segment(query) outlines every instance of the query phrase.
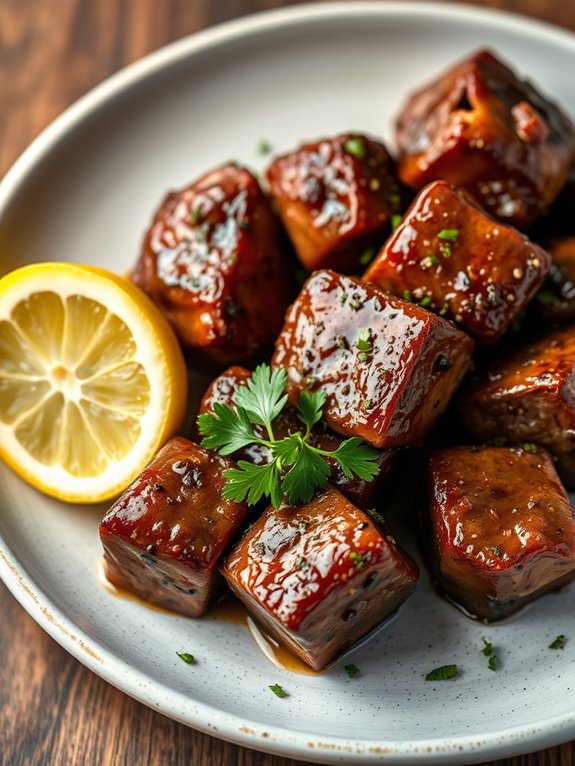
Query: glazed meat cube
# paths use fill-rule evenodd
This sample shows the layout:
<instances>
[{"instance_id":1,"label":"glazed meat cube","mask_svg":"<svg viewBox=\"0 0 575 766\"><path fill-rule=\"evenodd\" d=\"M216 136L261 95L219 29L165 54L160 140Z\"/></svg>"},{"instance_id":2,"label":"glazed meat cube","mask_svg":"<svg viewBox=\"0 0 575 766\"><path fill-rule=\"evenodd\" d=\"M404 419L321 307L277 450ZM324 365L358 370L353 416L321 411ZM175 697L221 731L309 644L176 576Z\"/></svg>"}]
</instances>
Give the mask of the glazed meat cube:
<instances>
[{"instance_id":1,"label":"glazed meat cube","mask_svg":"<svg viewBox=\"0 0 575 766\"><path fill-rule=\"evenodd\" d=\"M408 295L429 308L453 319L479 341L485 344L493 343L504 334L543 282L551 261L549 254L531 242L515 229L498 223L484 213L463 194L445 182L439 181L431 184L419 194L407 214L365 274L364 279L396 295Z\"/></svg>"},{"instance_id":2,"label":"glazed meat cube","mask_svg":"<svg viewBox=\"0 0 575 766\"><path fill-rule=\"evenodd\" d=\"M470 365L473 341L449 322L416 305L400 300L358 280L326 270L312 274L287 314L284 327L277 341L272 365L287 369L289 400L295 405L302 390L322 389L327 395L324 417L329 427L341 434L360 437L377 448L418 445L444 409Z\"/></svg>"},{"instance_id":3,"label":"glazed meat cube","mask_svg":"<svg viewBox=\"0 0 575 766\"><path fill-rule=\"evenodd\" d=\"M467 427L476 438L481 440L504 439L512 443L532 442L546 447L554 453L569 452L575 449L575 329L567 328L541 337L502 359L470 386L460 402L460 412Z\"/></svg>"},{"instance_id":4,"label":"glazed meat cube","mask_svg":"<svg viewBox=\"0 0 575 766\"><path fill-rule=\"evenodd\" d=\"M228 364L251 356L272 344L281 326L285 309L294 295L291 276L283 253L279 226L257 181L247 170L235 165L225 165L209 173L185 189L168 195L158 210L146 235L141 255L131 278L159 305L173 325L184 348L202 358L216 364Z\"/></svg>"},{"instance_id":5,"label":"glazed meat cube","mask_svg":"<svg viewBox=\"0 0 575 766\"><path fill-rule=\"evenodd\" d=\"M347 273L360 273L371 248L379 247L389 233L391 217L402 210L402 192L395 175L394 163L383 145L362 135L344 134L334 138L304 145L292 152L275 159L268 169L267 175L272 195L301 262L308 271L323 268L330 268Z\"/></svg>"},{"instance_id":6,"label":"glazed meat cube","mask_svg":"<svg viewBox=\"0 0 575 766\"><path fill-rule=\"evenodd\" d=\"M331 466L330 483L335 486L350 500L357 506L364 509L374 505L386 478L393 468L398 450L381 450L376 462L380 469L379 474L371 481L366 481L359 478L347 478L336 461L328 460ZM200 404L199 413L212 412L215 401L234 408L233 397L238 386L246 383L251 376L251 372L244 368L235 366L228 369L213 381L208 388ZM281 439L293 433L302 431L302 424L295 409L288 404L273 422L273 430L276 438ZM333 452L343 441L341 436L317 424L312 431L310 442L314 447ZM270 452L265 445L253 444L233 454L234 461L247 460L258 465L268 463L271 457ZM261 435L265 429L260 428Z\"/></svg>"},{"instance_id":7,"label":"glazed meat cube","mask_svg":"<svg viewBox=\"0 0 575 766\"><path fill-rule=\"evenodd\" d=\"M524 228L530 226L544 208L551 204L565 183L575 156L575 129L567 116L528 82L520 80L513 72L487 51L479 51L455 66L449 71L411 96L400 115L397 124L397 139L401 154L398 167L400 177L410 188L421 189L431 181L441 179L465 188L497 219Z\"/></svg>"},{"instance_id":8,"label":"glazed meat cube","mask_svg":"<svg viewBox=\"0 0 575 766\"><path fill-rule=\"evenodd\" d=\"M221 581L217 568L220 558L247 519L249 511L247 505L222 499L222 489L226 482L222 471L235 466L233 462L180 437L176 437L166 444L144 471L108 511L100 525L100 537L103 545L105 574L111 583L126 589L151 602L192 617L198 617L206 611L211 597Z\"/></svg>"},{"instance_id":9,"label":"glazed meat cube","mask_svg":"<svg viewBox=\"0 0 575 766\"><path fill-rule=\"evenodd\" d=\"M475 447L461 447L437 451L430 457L428 480L430 516L429 520L432 564L439 583L447 595L470 614L487 621L494 621L510 615L529 601L572 580L575 575L575 521L571 505L548 454L541 450L534 455L519 448Z\"/></svg>"},{"instance_id":10,"label":"glazed meat cube","mask_svg":"<svg viewBox=\"0 0 575 766\"><path fill-rule=\"evenodd\" d=\"M575 236L552 243L549 249L552 261L547 280L542 291L536 296L540 316L547 324L556 325L575 322Z\"/></svg>"},{"instance_id":11,"label":"glazed meat cube","mask_svg":"<svg viewBox=\"0 0 575 766\"><path fill-rule=\"evenodd\" d=\"M415 589L418 573L416 564L373 519L355 507L335 489L327 488L305 506L282 506L278 511L270 507L245 534L226 558L222 571L230 587L268 632L315 670L325 667L394 612Z\"/></svg>"}]
</instances>

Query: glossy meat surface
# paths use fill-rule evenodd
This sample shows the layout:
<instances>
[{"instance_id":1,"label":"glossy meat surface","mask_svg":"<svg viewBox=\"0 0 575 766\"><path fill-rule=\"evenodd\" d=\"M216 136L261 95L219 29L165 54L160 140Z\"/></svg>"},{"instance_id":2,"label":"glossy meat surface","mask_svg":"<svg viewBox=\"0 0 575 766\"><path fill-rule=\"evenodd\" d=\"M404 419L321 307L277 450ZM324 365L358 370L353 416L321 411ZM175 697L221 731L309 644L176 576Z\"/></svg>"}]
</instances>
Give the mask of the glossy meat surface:
<instances>
[{"instance_id":1,"label":"glossy meat surface","mask_svg":"<svg viewBox=\"0 0 575 766\"><path fill-rule=\"evenodd\" d=\"M540 317L548 324L557 325L575 322L575 236L566 239L553 242L549 248L552 261L547 280L537 298Z\"/></svg>"},{"instance_id":2,"label":"glossy meat surface","mask_svg":"<svg viewBox=\"0 0 575 766\"><path fill-rule=\"evenodd\" d=\"M400 178L410 187L420 189L432 181L442 179L468 190L497 219L522 228L530 226L541 212L552 203L565 183L575 156L575 130L569 118L553 103L536 90L529 82L521 80L508 68L487 51L480 51L461 62L412 95L402 110L397 123L397 140L401 152L398 166Z\"/></svg>"},{"instance_id":3,"label":"glossy meat surface","mask_svg":"<svg viewBox=\"0 0 575 766\"><path fill-rule=\"evenodd\" d=\"M360 281L327 270L312 274L286 316L286 322L277 342L272 364L287 369L290 401L295 404L301 391L323 389L327 395L324 417L329 427L341 434L360 437L377 448L418 445L437 417L444 410L470 364L473 341L449 322L418 306L398 299Z\"/></svg>"},{"instance_id":4,"label":"glossy meat surface","mask_svg":"<svg viewBox=\"0 0 575 766\"><path fill-rule=\"evenodd\" d=\"M303 145L296 150L275 159L268 168L267 175L271 191L286 229L295 247L299 259L308 271L327 267L346 273L358 273L363 270L362 259L368 257L367 249L381 245L390 230L390 217L402 211L402 192L396 177L394 163L383 145L362 135L344 134L333 138Z\"/></svg>"},{"instance_id":5,"label":"glossy meat surface","mask_svg":"<svg viewBox=\"0 0 575 766\"><path fill-rule=\"evenodd\" d=\"M360 508L366 509L374 504L383 485L385 477L389 475L395 462L397 450L382 450L377 460L380 470L379 474L370 482L358 478L352 479L347 478L339 467L336 461L329 461L332 469L329 481L351 501ZM228 369L215 379L208 388L201 401L199 413L212 412L215 401L233 407L234 394L238 386L244 384L251 376L250 370L236 366ZM293 407L288 404L273 422L273 431L276 438L281 439L293 433L302 431L302 423ZM317 424L313 429L310 441L312 445L324 450L333 451L344 441L341 436ZM259 465L269 462L271 457L270 452L265 445L254 444L236 452L232 456L235 461L246 460ZM264 429L259 429L262 436Z\"/></svg>"},{"instance_id":6,"label":"glossy meat surface","mask_svg":"<svg viewBox=\"0 0 575 766\"><path fill-rule=\"evenodd\" d=\"M559 587L575 577L575 521L571 505L548 454L543 449L534 454L518 448L478 447L460 447L438 451L430 456L428 477L430 542L433 566L440 585L450 597L472 615L488 621L500 619L514 612L526 603L548 591Z\"/></svg>"},{"instance_id":7,"label":"glossy meat surface","mask_svg":"<svg viewBox=\"0 0 575 766\"><path fill-rule=\"evenodd\" d=\"M283 252L279 226L270 209L269 204L253 175L238 165L229 164L212 171L185 189L168 195L156 213L143 245L141 256L131 277L162 309L173 325L184 348L215 364L227 364L252 356L262 348L271 346L281 326L285 309L294 295L292 278Z\"/></svg>"},{"instance_id":8,"label":"glossy meat surface","mask_svg":"<svg viewBox=\"0 0 575 766\"><path fill-rule=\"evenodd\" d=\"M477 439L484 440L503 438L512 443L534 442L548 448L553 452L566 452L575 449L575 381L574 376L575 354L575 329L567 328L546 335L503 358L472 384L460 401L460 412L467 427Z\"/></svg>"},{"instance_id":9,"label":"glossy meat surface","mask_svg":"<svg viewBox=\"0 0 575 766\"><path fill-rule=\"evenodd\" d=\"M100 524L100 536L104 549L104 563L106 576L113 584L127 589L152 602L192 617L202 615L219 580L217 566L222 555L232 540L239 532L249 513L247 505L222 499L222 489L225 483L222 471L235 465L232 461L204 449L181 437L169 441L138 478L111 507Z\"/></svg>"},{"instance_id":10,"label":"glossy meat surface","mask_svg":"<svg viewBox=\"0 0 575 766\"><path fill-rule=\"evenodd\" d=\"M513 228L500 224L480 210L467 196L445 182L436 181L420 192L402 222L384 246L365 274L364 279L398 296L407 294L430 309L452 319L481 343L493 343L505 333L543 282L551 262L550 255Z\"/></svg>"},{"instance_id":11,"label":"glossy meat surface","mask_svg":"<svg viewBox=\"0 0 575 766\"><path fill-rule=\"evenodd\" d=\"M324 667L396 610L414 590L418 575L417 566L377 524L373 519L355 507L336 490L328 487L305 506L284 506L277 511L270 507L244 535L226 558L222 571L232 589L270 633L316 670Z\"/></svg>"}]
</instances>

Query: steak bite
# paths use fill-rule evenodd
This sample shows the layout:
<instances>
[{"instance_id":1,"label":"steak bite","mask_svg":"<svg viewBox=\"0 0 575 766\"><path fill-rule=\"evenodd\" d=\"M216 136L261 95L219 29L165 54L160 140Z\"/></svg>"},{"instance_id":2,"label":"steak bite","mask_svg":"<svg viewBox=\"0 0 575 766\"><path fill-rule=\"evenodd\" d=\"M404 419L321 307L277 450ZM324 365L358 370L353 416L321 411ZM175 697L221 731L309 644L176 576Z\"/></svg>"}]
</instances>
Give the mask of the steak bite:
<instances>
[{"instance_id":1,"label":"steak bite","mask_svg":"<svg viewBox=\"0 0 575 766\"><path fill-rule=\"evenodd\" d=\"M418 445L447 405L470 364L473 341L449 322L416 305L400 300L358 280L327 271L312 274L287 314L284 327L277 341L272 365L286 369L288 377L287 388L292 405L296 403L302 390L323 390L327 397L323 415L329 427L341 434L359 437L378 448Z\"/></svg>"},{"instance_id":2,"label":"steak bite","mask_svg":"<svg viewBox=\"0 0 575 766\"><path fill-rule=\"evenodd\" d=\"M575 156L575 129L569 118L554 104L537 91L529 82L523 81L488 51L481 50L462 61L410 97L397 121L397 140L401 152L398 167L401 180L414 189L421 189L431 181L442 179L466 189L497 219L522 228L528 228L541 212L552 203L565 183Z\"/></svg>"},{"instance_id":3,"label":"steak bite","mask_svg":"<svg viewBox=\"0 0 575 766\"><path fill-rule=\"evenodd\" d=\"M418 573L417 565L374 520L355 507L336 490L329 486L306 505L294 506L284 505L278 511L270 507L245 534L226 558L222 571L230 587L268 632L315 670L323 668L393 613L415 589Z\"/></svg>"},{"instance_id":4,"label":"steak bite","mask_svg":"<svg viewBox=\"0 0 575 766\"><path fill-rule=\"evenodd\" d=\"M143 472L108 511L100 525L100 537L104 550L104 571L110 582L156 604L192 617L200 616L206 611L211 597L221 581L217 568L220 558L247 519L249 512L246 504L225 500L222 496L222 489L226 482L222 471L235 466L232 461L200 447L181 437L175 437L166 444Z\"/></svg>"},{"instance_id":5,"label":"steak bite","mask_svg":"<svg viewBox=\"0 0 575 766\"><path fill-rule=\"evenodd\" d=\"M494 365L468 388L460 403L460 413L469 431L479 440L503 439L516 444L531 442L544 446L554 453L567 452L575 450L575 328L567 328L548 334L524 346Z\"/></svg>"},{"instance_id":6,"label":"steak bite","mask_svg":"<svg viewBox=\"0 0 575 766\"><path fill-rule=\"evenodd\" d=\"M280 229L267 200L253 175L239 166L231 164L217 168L181 191L168 194L158 210L146 235L140 258L131 277L162 309L174 327L184 348L213 363L224 365L250 357L263 348L271 346L281 326L285 309L294 295L293 282L284 253Z\"/></svg>"},{"instance_id":7,"label":"steak bite","mask_svg":"<svg viewBox=\"0 0 575 766\"><path fill-rule=\"evenodd\" d=\"M431 184L418 195L405 217L366 272L364 280L396 295L409 295L432 310L453 319L481 343L488 344L498 340L512 324L541 285L550 266L551 258L547 253L515 229L498 223L479 209L465 194L444 182L440 181Z\"/></svg>"},{"instance_id":8,"label":"steak bite","mask_svg":"<svg viewBox=\"0 0 575 766\"><path fill-rule=\"evenodd\" d=\"M342 492L348 499L360 508L365 509L375 504L386 477L390 474L396 460L398 450L381 450L376 460L380 470L376 477L370 481L346 477L337 462L328 458L331 469L329 482ZM200 405L199 414L213 412L214 403L218 402L235 408L233 398L238 386L245 385L251 376L251 372L244 368L235 366L225 371L212 382L206 391ZM279 441L293 433L302 431L303 426L295 408L288 404L273 422L273 433ZM344 439L318 423L312 430L309 442L312 446L329 451L335 451ZM235 461L246 460L257 465L269 463L271 456L270 450L264 445L252 444L234 453L232 457ZM255 426L255 431L265 436L263 427Z\"/></svg>"},{"instance_id":9,"label":"steak bite","mask_svg":"<svg viewBox=\"0 0 575 766\"><path fill-rule=\"evenodd\" d=\"M300 261L308 271L327 267L347 273L359 273L370 249L380 246L389 232L391 218L402 211L402 192L396 177L394 163L383 145L362 135L343 134L333 138L307 144L274 160L266 172L270 188L285 227L293 243Z\"/></svg>"},{"instance_id":10,"label":"steak bite","mask_svg":"<svg viewBox=\"0 0 575 766\"><path fill-rule=\"evenodd\" d=\"M571 581L575 575L575 521L570 502L547 453L541 450L534 454L519 448L459 447L438 451L430 456L428 477L430 552L433 569L441 587L447 595L470 614L486 621L494 621L508 616L530 601Z\"/></svg>"}]
</instances>

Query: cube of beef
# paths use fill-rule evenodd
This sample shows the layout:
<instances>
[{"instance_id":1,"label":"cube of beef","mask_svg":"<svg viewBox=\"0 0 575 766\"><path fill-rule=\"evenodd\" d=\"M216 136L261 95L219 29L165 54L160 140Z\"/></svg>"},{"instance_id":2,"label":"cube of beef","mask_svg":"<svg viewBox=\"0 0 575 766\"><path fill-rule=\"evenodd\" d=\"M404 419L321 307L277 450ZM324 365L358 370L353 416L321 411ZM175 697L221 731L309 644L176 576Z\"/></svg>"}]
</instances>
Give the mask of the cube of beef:
<instances>
[{"instance_id":1,"label":"cube of beef","mask_svg":"<svg viewBox=\"0 0 575 766\"><path fill-rule=\"evenodd\" d=\"M404 219L366 272L364 279L396 295L408 295L421 304L454 320L479 341L486 344L494 342L505 333L543 282L551 262L550 255L516 230L498 223L481 211L467 196L445 182L439 181L431 184L419 194Z\"/></svg>"},{"instance_id":2,"label":"cube of beef","mask_svg":"<svg viewBox=\"0 0 575 766\"><path fill-rule=\"evenodd\" d=\"M246 533L226 558L222 571L230 587L267 631L314 669L320 669L331 662L395 611L415 589L418 573L416 564L373 519L355 507L335 489L327 488L306 505L269 508Z\"/></svg>"},{"instance_id":3,"label":"cube of beef","mask_svg":"<svg viewBox=\"0 0 575 766\"><path fill-rule=\"evenodd\" d=\"M397 450L390 450L379 451L376 462L380 470L377 476L371 481L366 481L359 478L349 479L343 472L336 461L328 459L331 468L330 483L336 487L352 502L360 508L365 509L374 505L382 488L385 478L389 476L397 457ZM228 369L214 380L206 391L200 405L199 413L212 412L214 403L218 402L234 408L234 395L238 386L243 385L251 378L251 372L244 368L235 366ZM276 439L282 439L293 433L302 431L303 426L295 408L288 404L273 422L273 431ZM312 429L309 443L318 448L329 451L335 451L344 439L340 436L319 424ZM265 445L253 444L234 453L232 457L235 461L246 460L258 465L268 463L272 457L270 451ZM255 426L256 431L265 436L263 427Z\"/></svg>"},{"instance_id":4,"label":"cube of beef","mask_svg":"<svg viewBox=\"0 0 575 766\"><path fill-rule=\"evenodd\" d=\"M557 325L575 322L575 236L566 239L553 242L549 247L552 263L546 282L540 292L536 297L539 315L547 325Z\"/></svg>"},{"instance_id":5,"label":"cube of beef","mask_svg":"<svg viewBox=\"0 0 575 766\"><path fill-rule=\"evenodd\" d=\"M222 499L222 489L226 482L222 471L235 466L233 462L180 437L176 437L164 446L144 471L107 512L100 525L100 537L104 550L104 570L110 582L154 603L192 617L198 617L206 611L211 597L221 580L217 568L220 558L247 519L249 511L247 505Z\"/></svg>"},{"instance_id":6,"label":"cube of beef","mask_svg":"<svg viewBox=\"0 0 575 766\"><path fill-rule=\"evenodd\" d=\"M158 210L146 235L141 255L131 278L159 305L173 325L184 348L194 352L196 361L198 357L216 364L224 364L250 357L263 348L271 345L281 326L285 310L293 295L292 279L283 251L280 229L267 200L253 175L243 168L232 164L223 166L207 174L187 188L168 195Z\"/></svg>"},{"instance_id":7,"label":"cube of beef","mask_svg":"<svg viewBox=\"0 0 575 766\"><path fill-rule=\"evenodd\" d=\"M312 274L286 316L286 322L277 342L272 364L287 369L289 400L295 404L302 390L323 390L327 397L323 415L329 427L341 434L360 437L377 448L418 445L437 417L444 410L470 364L473 341L449 322L416 305L400 300L358 280L326 270Z\"/></svg>"},{"instance_id":8,"label":"cube of beef","mask_svg":"<svg viewBox=\"0 0 575 766\"><path fill-rule=\"evenodd\" d=\"M575 330L570 327L546 335L509 354L497 363L472 384L461 399L460 412L467 427L478 440L503 439L516 444L531 442L544 446L554 453L569 452L575 449Z\"/></svg>"},{"instance_id":9,"label":"cube of beef","mask_svg":"<svg viewBox=\"0 0 575 766\"><path fill-rule=\"evenodd\" d=\"M304 145L292 152L275 159L268 168L267 175L271 190L282 219L302 264L309 271L327 267L347 273L359 273L370 249L380 246L390 230L390 218L402 210L402 193L395 175L394 163L383 145L362 135L344 134L334 138Z\"/></svg>"},{"instance_id":10,"label":"cube of beef","mask_svg":"<svg viewBox=\"0 0 575 766\"><path fill-rule=\"evenodd\" d=\"M510 615L528 602L571 581L575 575L575 521L569 500L548 454L543 449L534 454L519 448L475 447L461 447L438 451L431 455L428 475L430 552L434 572L444 592L471 615L487 621L494 621Z\"/></svg>"},{"instance_id":11,"label":"cube of beef","mask_svg":"<svg viewBox=\"0 0 575 766\"><path fill-rule=\"evenodd\" d=\"M532 224L542 210L551 204L565 183L575 156L575 129L569 118L554 104L487 51L478 51L411 96L400 115L397 124L397 138L400 150L399 176L409 186L419 190L431 181L441 179L465 188L497 219L524 228Z\"/></svg>"}]
</instances>

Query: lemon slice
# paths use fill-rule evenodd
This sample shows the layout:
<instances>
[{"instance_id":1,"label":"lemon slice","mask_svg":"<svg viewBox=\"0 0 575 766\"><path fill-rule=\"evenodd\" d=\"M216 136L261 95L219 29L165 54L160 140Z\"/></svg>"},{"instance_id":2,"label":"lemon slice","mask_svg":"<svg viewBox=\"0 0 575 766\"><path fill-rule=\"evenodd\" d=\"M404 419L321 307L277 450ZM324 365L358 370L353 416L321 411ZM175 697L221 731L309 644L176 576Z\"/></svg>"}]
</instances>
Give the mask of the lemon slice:
<instances>
[{"instance_id":1,"label":"lemon slice","mask_svg":"<svg viewBox=\"0 0 575 766\"><path fill-rule=\"evenodd\" d=\"M186 404L187 378L182 352L167 320L141 291L125 279L101 269L67 263L40 263L17 269L0 280L0 455L11 468L35 487L59 499L80 503L97 502L117 496L137 475L182 422Z\"/></svg>"}]
</instances>

